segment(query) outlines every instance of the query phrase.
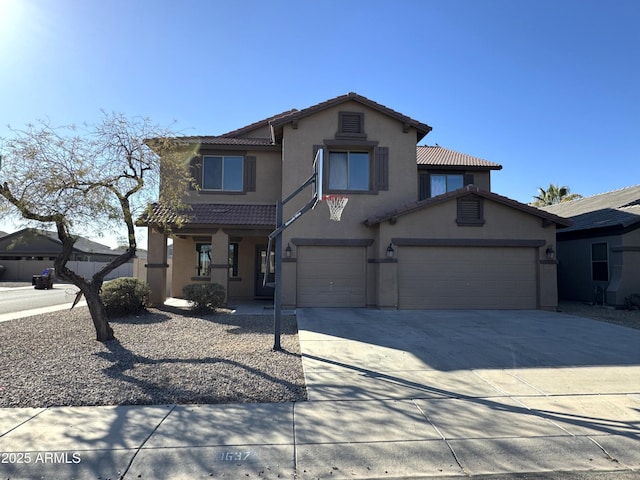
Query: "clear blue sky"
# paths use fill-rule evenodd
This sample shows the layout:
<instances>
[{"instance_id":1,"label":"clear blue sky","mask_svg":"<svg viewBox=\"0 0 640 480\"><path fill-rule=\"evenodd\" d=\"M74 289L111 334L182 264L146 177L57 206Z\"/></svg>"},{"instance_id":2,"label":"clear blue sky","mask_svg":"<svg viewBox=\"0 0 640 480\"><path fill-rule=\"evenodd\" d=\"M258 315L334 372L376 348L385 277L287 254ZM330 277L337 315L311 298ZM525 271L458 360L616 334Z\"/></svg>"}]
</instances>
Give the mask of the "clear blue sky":
<instances>
[{"instance_id":1,"label":"clear blue sky","mask_svg":"<svg viewBox=\"0 0 640 480\"><path fill-rule=\"evenodd\" d=\"M175 128L187 135L223 133L291 108L301 108L353 91L434 127L421 144L439 145L502 164L504 169L493 174L493 191L525 203L550 182L570 186L573 192L590 195L640 183L640 0L364 0L317 1L121 0L0 0L0 136L8 136L7 123L16 128L43 117L58 125L98 120L101 109L149 117L165 126L176 120Z\"/></svg>"}]
</instances>

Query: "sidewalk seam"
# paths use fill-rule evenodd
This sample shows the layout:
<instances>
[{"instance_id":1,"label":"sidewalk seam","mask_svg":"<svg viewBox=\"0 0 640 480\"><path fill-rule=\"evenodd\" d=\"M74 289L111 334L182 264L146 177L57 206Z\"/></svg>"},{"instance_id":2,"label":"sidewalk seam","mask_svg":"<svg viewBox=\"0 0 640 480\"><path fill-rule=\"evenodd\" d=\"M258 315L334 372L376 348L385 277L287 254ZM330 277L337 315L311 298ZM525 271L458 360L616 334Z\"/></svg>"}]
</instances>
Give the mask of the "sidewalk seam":
<instances>
[{"instance_id":1,"label":"sidewalk seam","mask_svg":"<svg viewBox=\"0 0 640 480\"><path fill-rule=\"evenodd\" d=\"M293 439L292 437L293 443L293 478L294 480L298 478L297 465L297 446L296 431L295 414L296 402L293 402L292 409L292 427Z\"/></svg>"},{"instance_id":2,"label":"sidewalk seam","mask_svg":"<svg viewBox=\"0 0 640 480\"><path fill-rule=\"evenodd\" d=\"M431 420L427 414L423 410L416 402L414 398L411 401L421 414L425 418L438 434L444 442L452 454L453 457L460 469L465 475L470 475L465 469L452 446L445 436L443 434Z\"/></svg>"},{"instance_id":3,"label":"sidewalk seam","mask_svg":"<svg viewBox=\"0 0 640 480\"><path fill-rule=\"evenodd\" d=\"M1 438L15 430L21 426L27 423L49 409L49 407L45 407L47 408L42 408L39 412L20 423L7 431L0 435L0 439Z\"/></svg>"},{"instance_id":4,"label":"sidewalk seam","mask_svg":"<svg viewBox=\"0 0 640 480\"><path fill-rule=\"evenodd\" d=\"M158 429L170 414L176 409L177 405L172 405L171 408L161 420L144 440L135 451L123 472L119 475L119 480L123 480L124 479L138 454L144 447L144 446L148 441L151 437Z\"/></svg>"}]
</instances>

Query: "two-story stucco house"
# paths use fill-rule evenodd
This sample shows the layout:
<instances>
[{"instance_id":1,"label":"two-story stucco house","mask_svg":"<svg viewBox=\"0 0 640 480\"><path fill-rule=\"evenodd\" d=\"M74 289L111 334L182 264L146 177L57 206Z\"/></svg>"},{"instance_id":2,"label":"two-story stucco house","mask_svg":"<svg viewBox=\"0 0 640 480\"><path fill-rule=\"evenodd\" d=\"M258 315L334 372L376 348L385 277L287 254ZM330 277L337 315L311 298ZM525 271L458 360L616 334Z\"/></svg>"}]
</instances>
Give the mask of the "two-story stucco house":
<instances>
[{"instance_id":1,"label":"two-story stucco house","mask_svg":"<svg viewBox=\"0 0 640 480\"><path fill-rule=\"evenodd\" d=\"M564 219L491 192L491 172L502 166L437 146L416 146L431 131L431 127L357 94L350 93L301 110L292 110L219 136L183 137L175 140L196 144L198 154L191 160L192 173L201 189L184 192L191 206L190 221L168 233L157 228L157 219L163 215L162 205L154 205L155 214L144 220L149 229L148 278L155 304L165 301L167 237L173 238L172 296L180 296L183 286L197 282L216 282L226 287L230 302L272 296L273 288L263 287L262 279L273 256L267 254L268 235L275 229L275 204L301 186L312 174L314 154L321 147L324 153L323 193L346 195L349 199L340 222L330 221L327 205L322 202L291 224L282 234L282 305L288 307L461 308L552 309L557 306L556 261L547 254L555 247L556 227L570 224ZM303 193L285 205L284 219L292 217L310 198Z\"/></svg>"}]
</instances>

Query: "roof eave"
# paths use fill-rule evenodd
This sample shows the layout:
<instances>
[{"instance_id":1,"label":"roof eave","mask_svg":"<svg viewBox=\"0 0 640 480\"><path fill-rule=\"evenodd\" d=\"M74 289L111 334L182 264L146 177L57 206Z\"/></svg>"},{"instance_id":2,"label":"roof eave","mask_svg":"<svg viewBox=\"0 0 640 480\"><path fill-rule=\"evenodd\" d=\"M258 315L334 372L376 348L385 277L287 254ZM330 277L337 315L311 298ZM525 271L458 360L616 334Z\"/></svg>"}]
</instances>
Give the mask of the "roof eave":
<instances>
[{"instance_id":1,"label":"roof eave","mask_svg":"<svg viewBox=\"0 0 640 480\"><path fill-rule=\"evenodd\" d=\"M367 226L373 226L392 219L412 213L418 210L446 202L453 199L464 196L474 194L530 214L538 217L542 219L556 224L556 226L563 226L568 227L574 224L572 221L516 201L488 191L482 190L475 186L469 185L460 189L413 203L408 204L392 212L389 212L380 217L370 217L363 222Z\"/></svg>"}]
</instances>

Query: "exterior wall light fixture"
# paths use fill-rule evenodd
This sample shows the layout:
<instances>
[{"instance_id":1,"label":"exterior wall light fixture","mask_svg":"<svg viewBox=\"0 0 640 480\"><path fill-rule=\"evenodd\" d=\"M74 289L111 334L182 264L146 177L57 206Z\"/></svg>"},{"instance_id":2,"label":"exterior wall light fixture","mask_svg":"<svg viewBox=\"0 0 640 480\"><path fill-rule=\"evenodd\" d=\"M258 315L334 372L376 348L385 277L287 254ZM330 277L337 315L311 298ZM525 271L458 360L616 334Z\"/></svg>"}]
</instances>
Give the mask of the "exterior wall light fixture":
<instances>
[{"instance_id":1,"label":"exterior wall light fixture","mask_svg":"<svg viewBox=\"0 0 640 480\"><path fill-rule=\"evenodd\" d=\"M289 243L288 243L286 248L285 251L286 258L291 258L292 253L292 249Z\"/></svg>"},{"instance_id":2,"label":"exterior wall light fixture","mask_svg":"<svg viewBox=\"0 0 640 480\"><path fill-rule=\"evenodd\" d=\"M552 246L553 245L548 245L548 246L546 249L546 255L547 259L552 260L555 258L555 252Z\"/></svg>"},{"instance_id":3,"label":"exterior wall light fixture","mask_svg":"<svg viewBox=\"0 0 640 480\"><path fill-rule=\"evenodd\" d=\"M389 258L393 258L395 252L393 248L392 243L390 243L386 250L386 256Z\"/></svg>"}]
</instances>

